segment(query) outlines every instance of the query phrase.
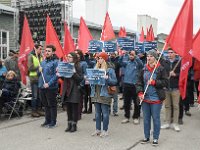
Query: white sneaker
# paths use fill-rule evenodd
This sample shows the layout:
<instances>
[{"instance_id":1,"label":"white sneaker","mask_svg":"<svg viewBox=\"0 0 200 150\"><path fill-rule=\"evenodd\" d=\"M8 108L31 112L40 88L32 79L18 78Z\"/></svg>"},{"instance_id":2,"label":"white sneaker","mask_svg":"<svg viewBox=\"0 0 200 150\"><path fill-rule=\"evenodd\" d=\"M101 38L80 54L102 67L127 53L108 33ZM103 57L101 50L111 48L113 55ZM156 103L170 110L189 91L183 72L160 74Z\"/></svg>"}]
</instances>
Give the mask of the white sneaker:
<instances>
[{"instance_id":1,"label":"white sneaker","mask_svg":"<svg viewBox=\"0 0 200 150\"><path fill-rule=\"evenodd\" d=\"M122 120L122 122L120 123L124 124L129 122L129 119L125 118L127 119Z\"/></svg>"},{"instance_id":2,"label":"white sneaker","mask_svg":"<svg viewBox=\"0 0 200 150\"><path fill-rule=\"evenodd\" d=\"M173 127L176 132L180 132L181 129L180 128L178 125L179 124L173 124Z\"/></svg>"},{"instance_id":3,"label":"white sneaker","mask_svg":"<svg viewBox=\"0 0 200 150\"><path fill-rule=\"evenodd\" d=\"M102 131L100 135L100 137L102 137L103 138L108 136L108 131Z\"/></svg>"},{"instance_id":4,"label":"white sneaker","mask_svg":"<svg viewBox=\"0 0 200 150\"><path fill-rule=\"evenodd\" d=\"M170 124L165 124L161 126L161 129L169 129L170 128Z\"/></svg>"},{"instance_id":5,"label":"white sneaker","mask_svg":"<svg viewBox=\"0 0 200 150\"><path fill-rule=\"evenodd\" d=\"M134 120L133 118L133 123L135 124L139 124L139 119L135 118Z\"/></svg>"},{"instance_id":6,"label":"white sneaker","mask_svg":"<svg viewBox=\"0 0 200 150\"><path fill-rule=\"evenodd\" d=\"M100 136L101 132L100 130L96 130L95 132L90 135L92 136Z\"/></svg>"}]
</instances>

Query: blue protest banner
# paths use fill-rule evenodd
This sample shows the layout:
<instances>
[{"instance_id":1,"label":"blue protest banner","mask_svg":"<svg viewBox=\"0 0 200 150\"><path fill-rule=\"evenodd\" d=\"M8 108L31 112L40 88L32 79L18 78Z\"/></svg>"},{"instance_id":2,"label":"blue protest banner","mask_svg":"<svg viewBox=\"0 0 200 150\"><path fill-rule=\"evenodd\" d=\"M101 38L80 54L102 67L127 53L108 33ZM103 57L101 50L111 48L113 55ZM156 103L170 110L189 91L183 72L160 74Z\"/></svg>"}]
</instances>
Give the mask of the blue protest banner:
<instances>
[{"instance_id":1,"label":"blue protest banner","mask_svg":"<svg viewBox=\"0 0 200 150\"><path fill-rule=\"evenodd\" d=\"M105 52L109 52L107 53L112 52L118 51L117 50L117 43L113 41L105 41L104 44L104 48Z\"/></svg>"},{"instance_id":2,"label":"blue protest banner","mask_svg":"<svg viewBox=\"0 0 200 150\"><path fill-rule=\"evenodd\" d=\"M89 53L97 53L102 51L103 47L103 43L101 41L95 40L91 40L89 43L88 49Z\"/></svg>"},{"instance_id":3,"label":"blue protest banner","mask_svg":"<svg viewBox=\"0 0 200 150\"><path fill-rule=\"evenodd\" d=\"M74 63L60 62L58 63L57 72L59 77L70 78L71 78L74 73L74 68L75 70L74 65Z\"/></svg>"},{"instance_id":4,"label":"blue protest banner","mask_svg":"<svg viewBox=\"0 0 200 150\"><path fill-rule=\"evenodd\" d=\"M88 80L90 84L99 85L105 85L105 78L104 78L106 71L101 69L86 69L87 76L87 80Z\"/></svg>"},{"instance_id":5,"label":"blue protest banner","mask_svg":"<svg viewBox=\"0 0 200 150\"><path fill-rule=\"evenodd\" d=\"M143 42L136 42L135 45L135 51L138 53L136 54L143 53L144 53L144 46Z\"/></svg>"},{"instance_id":6,"label":"blue protest banner","mask_svg":"<svg viewBox=\"0 0 200 150\"><path fill-rule=\"evenodd\" d=\"M157 47L157 41L154 41L150 42L144 42L144 51L146 52L152 49L158 48Z\"/></svg>"},{"instance_id":7,"label":"blue protest banner","mask_svg":"<svg viewBox=\"0 0 200 150\"><path fill-rule=\"evenodd\" d=\"M118 47L120 47L120 49L128 51L134 50L134 39L127 37L125 38L119 38L117 39Z\"/></svg>"}]
</instances>

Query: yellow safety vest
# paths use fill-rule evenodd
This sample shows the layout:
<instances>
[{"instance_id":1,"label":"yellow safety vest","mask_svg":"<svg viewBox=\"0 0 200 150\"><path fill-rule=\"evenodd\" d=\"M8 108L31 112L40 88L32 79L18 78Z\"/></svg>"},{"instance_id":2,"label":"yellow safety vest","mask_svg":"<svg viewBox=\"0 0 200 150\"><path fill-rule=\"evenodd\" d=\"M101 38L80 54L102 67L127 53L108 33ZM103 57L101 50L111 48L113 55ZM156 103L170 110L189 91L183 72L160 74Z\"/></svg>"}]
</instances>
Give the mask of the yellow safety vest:
<instances>
[{"instance_id":1,"label":"yellow safety vest","mask_svg":"<svg viewBox=\"0 0 200 150\"><path fill-rule=\"evenodd\" d=\"M39 67L39 63L40 63L36 56L32 55L33 61L34 68L35 67ZM30 71L29 74L30 77L34 77L37 76L37 71ZM40 61L42 61L42 58L40 58Z\"/></svg>"}]
</instances>

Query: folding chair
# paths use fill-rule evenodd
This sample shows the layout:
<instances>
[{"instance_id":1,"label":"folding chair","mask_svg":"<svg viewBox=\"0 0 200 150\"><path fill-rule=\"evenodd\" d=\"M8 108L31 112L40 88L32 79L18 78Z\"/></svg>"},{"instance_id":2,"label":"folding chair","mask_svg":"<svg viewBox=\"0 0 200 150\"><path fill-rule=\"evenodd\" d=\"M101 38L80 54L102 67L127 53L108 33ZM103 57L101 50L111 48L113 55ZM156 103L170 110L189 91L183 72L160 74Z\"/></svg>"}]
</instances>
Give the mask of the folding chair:
<instances>
[{"instance_id":1,"label":"folding chair","mask_svg":"<svg viewBox=\"0 0 200 150\"><path fill-rule=\"evenodd\" d=\"M13 113L17 115L19 119L23 114L23 103L19 101L19 98L21 94L22 90L21 88L20 88L16 97L12 99L15 101L13 101L5 102L4 105L3 109L4 115L8 115L9 116L8 120L10 120L11 116L12 118Z\"/></svg>"}]
</instances>

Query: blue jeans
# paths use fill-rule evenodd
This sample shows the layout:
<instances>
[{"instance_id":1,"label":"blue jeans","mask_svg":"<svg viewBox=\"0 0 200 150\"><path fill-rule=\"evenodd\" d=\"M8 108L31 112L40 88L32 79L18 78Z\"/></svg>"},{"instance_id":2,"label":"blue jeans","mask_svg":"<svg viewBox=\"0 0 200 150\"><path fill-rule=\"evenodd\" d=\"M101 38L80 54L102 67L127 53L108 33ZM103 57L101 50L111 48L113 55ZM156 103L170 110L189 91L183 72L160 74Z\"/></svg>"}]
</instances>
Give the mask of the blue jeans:
<instances>
[{"instance_id":1,"label":"blue jeans","mask_svg":"<svg viewBox=\"0 0 200 150\"><path fill-rule=\"evenodd\" d=\"M94 103L95 107L95 111L96 125L96 130L100 130L101 132L101 118L103 114L103 130L106 131L108 130L109 120L109 112L110 106L105 104L98 103Z\"/></svg>"},{"instance_id":2,"label":"blue jeans","mask_svg":"<svg viewBox=\"0 0 200 150\"><path fill-rule=\"evenodd\" d=\"M144 102L143 101L142 106L144 122L144 130L145 138L150 138L151 122L151 116L153 119L153 139L159 139L160 129L160 124L161 126L160 119L160 114L162 106L162 104L151 104Z\"/></svg>"},{"instance_id":3,"label":"blue jeans","mask_svg":"<svg viewBox=\"0 0 200 150\"><path fill-rule=\"evenodd\" d=\"M115 93L113 96L113 113L117 113L118 111L118 93Z\"/></svg>"},{"instance_id":4,"label":"blue jeans","mask_svg":"<svg viewBox=\"0 0 200 150\"><path fill-rule=\"evenodd\" d=\"M33 112L34 111L38 109L38 107L41 107L41 103L39 99L39 93L38 95L39 91L38 86L38 82L33 82L35 83L31 83L31 89L32 95L32 99L31 104Z\"/></svg>"}]
</instances>

